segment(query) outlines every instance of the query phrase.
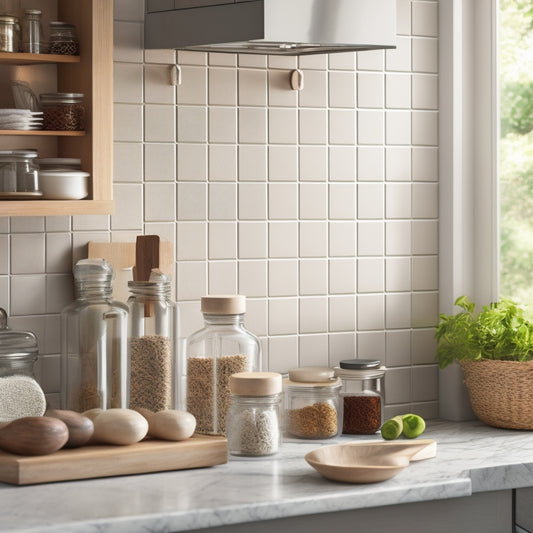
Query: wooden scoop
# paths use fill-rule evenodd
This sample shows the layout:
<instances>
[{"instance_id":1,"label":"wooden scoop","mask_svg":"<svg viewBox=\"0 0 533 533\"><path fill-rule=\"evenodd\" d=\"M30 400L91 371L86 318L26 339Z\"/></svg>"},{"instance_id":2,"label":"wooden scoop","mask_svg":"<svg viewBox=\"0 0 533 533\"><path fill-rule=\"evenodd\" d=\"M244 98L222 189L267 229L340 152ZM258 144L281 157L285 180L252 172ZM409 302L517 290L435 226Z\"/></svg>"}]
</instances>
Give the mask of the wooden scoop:
<instances>
[{"instance_id":1,"label":"wooden scoop","mask_svg":"<svg viewBox=\"0 0 533 533\"><path fill-rule=\"evenodd\" d=\"M133 269L133 277L135 281L149 281L150 276L152 269L159 268L159 255L160 239L158 235L139 235L136 239L136 263ZM153 306L149 303L145 303L145 317L150 317L153 313Z\"/></svg>"}]
</instances>

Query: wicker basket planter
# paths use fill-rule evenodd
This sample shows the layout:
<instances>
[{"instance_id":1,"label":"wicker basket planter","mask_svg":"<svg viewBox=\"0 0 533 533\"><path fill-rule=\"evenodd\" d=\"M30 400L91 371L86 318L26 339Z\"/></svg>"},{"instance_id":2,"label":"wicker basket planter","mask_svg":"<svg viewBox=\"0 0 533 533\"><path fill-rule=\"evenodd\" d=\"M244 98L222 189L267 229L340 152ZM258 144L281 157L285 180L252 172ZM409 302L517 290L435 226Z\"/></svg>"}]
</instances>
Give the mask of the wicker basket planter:
<instances>
[{"instance_id":1,"label":"wicker basket planter","mask_svg":"<svg viewBox=\"0 0 533 533\"><path fill-rule=\"evenodd\" d=\"M533 430L533 361L523 362L481 359L477 361L464 360L460 361L474 414L482 421L488 425L501 428L529 430Z\"/></svg>"}]
</instances>

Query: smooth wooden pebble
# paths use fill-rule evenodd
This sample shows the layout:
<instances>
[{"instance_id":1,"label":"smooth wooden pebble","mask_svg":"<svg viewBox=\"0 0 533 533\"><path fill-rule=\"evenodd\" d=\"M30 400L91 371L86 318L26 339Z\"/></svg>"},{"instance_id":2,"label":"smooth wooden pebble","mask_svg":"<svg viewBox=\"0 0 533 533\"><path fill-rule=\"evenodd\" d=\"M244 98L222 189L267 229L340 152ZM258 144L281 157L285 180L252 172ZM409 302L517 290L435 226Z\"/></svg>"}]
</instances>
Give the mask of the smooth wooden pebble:
<instances>
[{"instance_id":1,"label":"smooth wooden pebble","mask_svg":"<svg viewBox=\"0 0 533 533\"><path fill-rule=\"evenodd\" d=\"M0 448L12 453L24 455L44 455L52 453L58 450L64 446L68 439L69 434L67 426L63 421L57 418L42 416L37 417L25 417L14 420L0 429Z\"/></svg>"},{"instance_id":2,"label":"smooth wooden pebble","mask_svg":"<svg viewBox=\"0 0 533 533\"><path fill-rule=\"evenodd\" d=\"M99 408L93 408L88 410L81 413L84 416L88 418L94 422L94 420L99 414L103 412L103 409Z\"/></svg>"},{"instance_id":3,"label":"smooth wooden pebble","mask_svg":"<svg viewBox=\"0 0 533 533\"><path fill-rule=\"evenodd\" d=\"M74 411L68 410L62 410L48 409L44 415L60 419L66 424L69 432L69 436L64 448L73 448L81 446L89 442L94 432L94 425L92 420L88 417Z\"/></svg>"},{"instance_id":4,"label":"smooth wooden pebble","mask_svg":"<svg viewBox=\"0 0 533 533\"><path fill-rule=\"evenodd\" d=\"M95 442L120 445L129 445L140 441L148 434L148 421L141 414L136 411L128 409L113 408L101 412L94 420L94 430L93 439Z\"/></svg>"},{"instance_id":5,"label":"smooth wooden pebble","mask_svg":"<svg viewBox=\"0 0 533 533\"><path fill-rule=\"evenodd\" d=\"M176 441L184 440L192 436L196 427L196 419L191 413L179 410L164 410L152 414L149 419L149 435L154 438Z\"/></svg>"}]
</instances>

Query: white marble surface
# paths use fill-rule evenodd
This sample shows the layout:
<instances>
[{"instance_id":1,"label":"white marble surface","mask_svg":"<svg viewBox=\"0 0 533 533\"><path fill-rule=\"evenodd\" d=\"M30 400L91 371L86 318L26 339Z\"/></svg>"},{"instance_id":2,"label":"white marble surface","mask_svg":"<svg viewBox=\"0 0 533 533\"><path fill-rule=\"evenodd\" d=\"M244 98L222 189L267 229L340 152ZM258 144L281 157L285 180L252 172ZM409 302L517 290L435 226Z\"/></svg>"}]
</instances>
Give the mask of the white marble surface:
<instances>
[{"instance_id":1,"label":"white marble surface","mask_svg":"<svg viewBox=\"0 0 533 533\"><path fill-rule=\"evenodd\" d=\"M381 440L380 436L342 438L320 442L285 442L279 454L271 458L257 459L231 458L227 464L205 469L99 479L20 487L0 483L0 530L18 532L92 532L121 533L185 531L208 527L317 513L466 496L474 492L533 486L533 433L495 429L478 422L460 423L429 421L425 436L437 440L437 457L414 463L390 480L370 485L349 485L326 480L304 461L304 454L322 444L369 439Z\"/></svg>"}]
</instances>

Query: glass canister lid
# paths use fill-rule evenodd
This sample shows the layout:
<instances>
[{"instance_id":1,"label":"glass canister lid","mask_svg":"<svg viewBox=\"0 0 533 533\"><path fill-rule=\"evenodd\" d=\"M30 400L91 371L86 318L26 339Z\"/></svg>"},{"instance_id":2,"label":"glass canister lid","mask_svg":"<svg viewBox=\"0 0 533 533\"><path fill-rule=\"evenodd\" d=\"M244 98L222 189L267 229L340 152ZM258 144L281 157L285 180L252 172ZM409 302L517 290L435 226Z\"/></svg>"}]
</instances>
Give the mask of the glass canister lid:
<instances>
[{"instance_id":1,"label":"glass canister lid","mask_svg":"<svg viewBox=\"0 0 533 533\"><path fill-rule=\"evenodd\" d=\"M289 370L289 378L285 382L285 386L293 388L314 387L318 388L325 387L333 387L340 384L339 379L334 374L334 370L328 367L312 366L314 367L302 367Z\"/></svg>"},{"instance_id":2,"label":"glass canister lid","mask_svg":"<svg viewBox=\"0 0 533 533\"><path fill-rule=\"evenodd\" d=\"M37 340L35 336L32 332L24 331L16 331L10 330L7 326L7 315L4 309L0 308L0 358L10 357L11 358L25 358L31 356L37 356L38 350Z\"/></svg>"},{"instance_id":3,"label":"glass canister lid","mask_svg":"<svg viewBox=\"0 0 533 533\"><path fill-rule=\"evenodd\" d=\"M203 296L201 299L201 312L205 314L220 315L236 315L245 313L246 309L246 300L244 295L222 295L216 296Z\"/></svg>"},{"instance_id":4,"label":"glass canister lid","mask_svg":"<svg viewBox=\"0 0 533 533\"><path fill-rule=\"evenodd\" d=\"M73 270L74 278L77 280L85 281L104 282L114 279L114 270L110 263L108 263L105 259L97 258L92 259L83 259L78 261L75 265Z\"/></svg>"},{"instance_id":5,"label":"glass canister lid","mask_svg":"<svg viewBox=\"0 0 533 533\"><path fill-rule=\"evenodd\" d=\"M380 360L370 359L351 359L340 361L339 366L334 368L334 375L341 378L345 377L347 378L366 379L377 378L384 375L386 368L382 365Z\"/></svg>"}]
</instances>

